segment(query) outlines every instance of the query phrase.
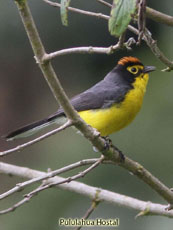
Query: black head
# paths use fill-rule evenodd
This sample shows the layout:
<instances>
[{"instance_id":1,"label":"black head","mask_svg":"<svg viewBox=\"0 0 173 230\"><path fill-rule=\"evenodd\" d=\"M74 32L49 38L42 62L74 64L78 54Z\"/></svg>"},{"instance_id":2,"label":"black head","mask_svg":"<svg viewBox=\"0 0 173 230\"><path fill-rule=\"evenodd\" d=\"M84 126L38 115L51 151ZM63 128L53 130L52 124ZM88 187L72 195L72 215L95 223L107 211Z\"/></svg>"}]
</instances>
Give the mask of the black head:
<instances>
[{"instance_id":1,"label":"black head","mask_svg":"<svg viewBox=\"0 0 173 230\"><path fill-rule=\"evenodd\" d=\"M119 73L122 78L130 83L133 83L137 77L142 78L143 78L145 74L149 73L150 72L155 70L155 67L153 66L144 66L138 58L132 57L124 57L120 59L117 65L114 70L118 73Z\"/></svg>"}]
</instances>

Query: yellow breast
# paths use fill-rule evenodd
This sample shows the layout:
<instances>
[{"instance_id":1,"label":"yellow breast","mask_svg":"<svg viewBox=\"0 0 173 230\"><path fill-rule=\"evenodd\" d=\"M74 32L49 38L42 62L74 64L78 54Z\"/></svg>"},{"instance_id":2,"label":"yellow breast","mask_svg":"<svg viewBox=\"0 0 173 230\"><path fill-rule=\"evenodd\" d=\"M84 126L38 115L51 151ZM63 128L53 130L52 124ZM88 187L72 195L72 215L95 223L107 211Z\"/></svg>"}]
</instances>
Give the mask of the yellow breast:
<instances>
[{"instance_id":1,"label":"yellow breast","mask_svg":"<svg viewBox=\"0 0 173 230\"><path fill-rule=\"evenodd\" d=\"M85 122L95 128L100 132L102 136L106 136L114 132L118 131L126 126L134 119L136 115L139 111L142 105L143 99L145 92L148 80L148 74L146 74L142 77L137 77L136 80L133 84L134 88L127 93L125 97L124 101L117 105L118 104L116 104L109 108L103 109L91 110L83 111L79 112L79 114Z\"/></svg>"}]
</instances>

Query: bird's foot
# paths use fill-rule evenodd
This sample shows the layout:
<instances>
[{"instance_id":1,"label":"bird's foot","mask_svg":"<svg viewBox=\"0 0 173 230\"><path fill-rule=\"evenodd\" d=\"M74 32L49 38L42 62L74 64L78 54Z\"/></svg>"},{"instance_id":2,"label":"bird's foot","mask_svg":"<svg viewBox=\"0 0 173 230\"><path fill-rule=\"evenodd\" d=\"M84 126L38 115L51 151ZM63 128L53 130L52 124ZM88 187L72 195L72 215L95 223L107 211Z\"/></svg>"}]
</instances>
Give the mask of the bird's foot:
<instances>
[{"instance_id":1,"label":"bird's foot","mask_svg":"<svg viewBox=\"0 0 173 230\"><path fill-rule=\"evenodd\" d=\"M125 161L125 157L121 150L119 150L114 144L113 146L112 140L107 136L103 136L105 137L102 137L105 141L104 149L107 150L111 147L112 148L116 151L118 152L120 159L121 162L124 162Z\"/></svg>"}]
</instances>

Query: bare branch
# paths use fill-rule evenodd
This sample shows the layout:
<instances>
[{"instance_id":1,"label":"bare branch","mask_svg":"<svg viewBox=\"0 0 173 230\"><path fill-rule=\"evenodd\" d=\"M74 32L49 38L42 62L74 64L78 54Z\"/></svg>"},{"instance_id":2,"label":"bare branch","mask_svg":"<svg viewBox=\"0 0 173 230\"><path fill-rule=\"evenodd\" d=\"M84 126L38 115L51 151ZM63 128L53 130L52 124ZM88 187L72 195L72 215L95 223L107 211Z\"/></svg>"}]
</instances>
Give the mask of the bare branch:
<instances>
[{"instance_id":1,"label":"bare branch","mask_svg":"<svg viewBox=\"0 0 173 230\"><path fill-rule=\"evenodd\" d=\"M140 45L144 32L146 25L146 0L138 0L138 22L137 20L139 34L138 36L138 40L137 45Z\"/></svg>"},{"instance_id":2,"label":"bare branch","mask_svg":"<svg viewBox=\"0 0 173 230\"><path fill-rule=\"evenodd\" d=\"M152 19L153 20L157 22L162 23L169 26L173 26L173 17L166 14L160 12L149 7L147 7L146 10L147 17Z\"/></svg>"},{"instance_id":3,"label":"bare branch","mask_svg":"<svg viewBox=\"0 0 173 230\"><path fill-rule=\"evenodd\" d=\"M104 160L104 156L102 155L98 160L89 167L83 171L82 171L75 175L62 180L57 183L48 183L47 185L47 183L43 185L38 188L27 194L26 193L26 197L28 197L38 194L38 192L40 192L47 189L61 184L68 183L75 180L85 176L88 173L95 168Z\"/></svg>"},{"instance_id":4,"label":"bare branch","mask_svg":"<svg viewBox=\"0 0 173 230\"><path fill-rule=\"evenodd\" d=\"M0 200L1 200L17 192L21 191L26 187L34 183L45 180L45 179L53 177L60 174L71 170L75 168L90 164L93 164L100 160L98 159L85 159L87 160L82 160L78 162L71 164L60 169L55 170L47 173L46 174L36 178L34 178L30 180L20 183L16 184L16 186L15 187L0 195Z\"/></svg>"},{"instance_id":5,"label":"bare branch","mask_svg":"<svg viewBox=\"0 0 173 230\"><path fill-rule=\"evenodd\" d=\"M83 10L76 8L71 7L67 7L68 10L74 12L81 14L95 17L100 18L106 19L108 20L109 18L110 17L101 13L97 13L89 11ZM60 7L61 5L62 4L54 2L47 0L43 0L44 2L54 7Z\"/></svg>"},{"instance_id":6,"label":"bare branch","mask_svg":"<svg viewBox=\"0 0 173 230\"><path fill-rule=\"evenodd\" d=\"M118 44L120 48L123 48L125 43L124 44L125 38L125 31L119 38ZM129 43L129 39L126 43L127 45ZM130 39L131 39L131 38L130 37Z\"/></svg>"},{"instance_id":7,"label":"bare branch","mask_svg":"<svg viewBox=\"0 0 173 230\"><path fill-rule=\"evenodd\" d=\"M144 37L144 38L147 44L150 48L154 55L163 63L167 66L169 67L162 71L169 71L173 70L173 61L170 61L163 53L159 48L157 45L157 41L152 38L152 35L150 31L146 29L145 28Z\"/></svg>"},{"instance_id":8,"label":"bare branch","mask_svg":"<svg viewBox=\"0 0 173 230\"><path fill-rule=\"evenodd\" d=\"M157 41L152 38L152 35L150 31L146 29L145 30L144 34L143 39L147 44L150 48L154 55L163 63L167 66L168 66L168 70L167 68L166 71L169 71L173 69L173 62L168 59L159 48L157 45ZM137 35L139 34L139 31L135 28L129 24L128 29Z\"/></svg>"},{"instance_id":9,"label":"bare branch","mask_svg":"<svg viewBox=\"0 0 173 230\"><path fill-rule=\"evenodd\" d=\"M102 4L111 8L113 6L111 4L103 0L97 0L98 2Z\"/></svg>"},{"instance_id":10,"label":"bare branch","mask_svg":"<svg viewBox=\"0 0 173 230\"><path fill-rule=\"evenodd\" d=\"M142 201L134 198L119 194L95 187L90 186L79 182L73 181L69 183L58 185L58 188L66 190L75 192L82 195L86 196L92 199L95 199L97 193L97 196L100 201L104 201L117 206L118 205L124 207L130 208L139 211L137 212L144 211L147 207L148 213L146 214L151 215L157 215L166 216L172 218L173 218L173 210L168 211L166 210L167 206L158 204L155 203ZM23 167L13 165L1 162L0 165L0 173L13 175L19 177L31 179L43 176L47 174L47 173ZM56 175L55 177L47 179L47 183L58 183L65 179Z\"/></svg>"},{"instance_id":11,"label":"bare branch","mask_svg":"<svg viewBox=\"0 0 173 230\"><path fill-rule=\"evenodd\" d=\"M127 42L124 43L124 38L121 42L121 38L119 41L116 45L111 46L107 47L91 47L93 46L85 47L81 47L69 48L65 49L50 53L51 54L45 54L43 57L42 61L44 62L52 59L58 56L72 54L76 53L83 54L89 54L100 53L109 55L110 54L114 53L118 50L124 47L128 49L135 43L134 39L130 38L129 38Z\"/></svg>"},{"instance_id":12,"label":"bare branch","mask_svg":"<svg viewBox=\"0 0 173 230\"><path fill-rule=\"evenodd\" d=\"M88 210L87 210L85 214L85 215L81 218L85 220L88 219L88 218L93 212L96 208L100 202L99 198L98 200L99 190L97 195L96 193L96 196L94 200L92 200L92 203ZM83 227L81 226L80 226L75 229L75 230L79 230Z\"/></svg>"},{"instance_id":13,"label":"bare branch","mask_svg":"<svg viewBox=\"0 0 173 230\"><path fill-rule=\"evenodd\" d=\"M11 207L0 211L0 215L2 215L16 210L16 209L24 204L30 200L30 198L26 197L25 198L18 202L14 205Z\"/></svg>"},{"instance_id":14,"label":"bare branch","mask_svg":"<svg viewBox=\"0 0 173 230\"><path fill-rule=\"evenodd\" d=\"M44 61L50 60L58 56L70 54L76 53L83 54L87 54L85 53L91 54L96 53L111 54L118 50L119 49L120 49L119 45L117 43L116 45L108 47L91 47L93 46L85 47L78 47L65 49L54 52L49 54L45 54L43 58L43 62Z\"/></svg>"},{"instance_id":15,"label":"bare branch","mask_svg":"<svg viewBox=\"0 0 173 230\"><path fill-rule=\"evenodd\" d=\"M73 122L70 120L69 119L66 123L56 129L53 130L41 136L30 141L20 145L14 148L1 152L0 153L0 157L2 157L10 154L21 150L25 148L41 141L51 136L56 134L61 131L73 125Z\"/></svg>"},{"instance_id":16,"label":"bare branch","mask_svg":"<svg viewBox=\"0 0 173 230\"><path fill-rule=\"evenodd\" d=\"M79 178L83 177L93 169L99 165L104 159L104 156L102 156L89 167L83 171L71 177L66 178L61 181L54 183L49 183L47 184L45 180L42 185L41 185L36 189L29 193L25 195L25 198L18 202L16 204L9 208L4 210L0 211L0 214L5 214L9 212L14 211L14 210L27 202L29 202L31 198L32 198L40 192L45 190L46 189L56 186L61 184L68 183ZM19 188L20 189L22 188L22 184L26 186L26 184L28 185L28 182L25 183L21 183L21 185L19 184L18 188L16 186L13 190L12 192L12 190L6 193L6 196L12 194L11 192L15 193L14 192L14 190L16 187L16 191L20 191L18 189ZM61 172L60 171L64 171L64 172L68 170L70 168L67 166L69 168L64 169L64 167L62 170L60 169L59 172L54 172L52 175L54 176ZM35 178L35 180L34 182L40 181L40 178ZM74 169L74 165L70 167L72 168L73 167ZM29 182L30 182L29 184L31 184L31 179ZM2 197L4 197L3 195L2 193ZM48 178L47 175L46 178ZM43 176L42 177L43 179Z\"/></svg>"}]
</instances>

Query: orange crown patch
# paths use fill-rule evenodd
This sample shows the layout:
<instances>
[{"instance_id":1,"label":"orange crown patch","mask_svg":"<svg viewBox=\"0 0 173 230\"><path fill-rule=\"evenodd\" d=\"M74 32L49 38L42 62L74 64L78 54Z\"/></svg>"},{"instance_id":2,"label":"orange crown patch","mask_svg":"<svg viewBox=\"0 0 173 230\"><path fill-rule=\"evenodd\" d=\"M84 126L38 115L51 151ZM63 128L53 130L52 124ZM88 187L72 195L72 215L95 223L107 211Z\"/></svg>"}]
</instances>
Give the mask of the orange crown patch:
<instances>
[{"instance_id":1,"label":"orange crown patch","mask_svg":"<svg viewBox=\"0 0 173 230\"><path fill-rule=\"evenodd\" d=\"M118 64L122 65L126 65L128 63L132 63L130 62L135 63L140 63L141 65L141 62L138 58L129 56L130 57L125 57L121 58L118 62Z\"/></svg>"}]
</instances>

